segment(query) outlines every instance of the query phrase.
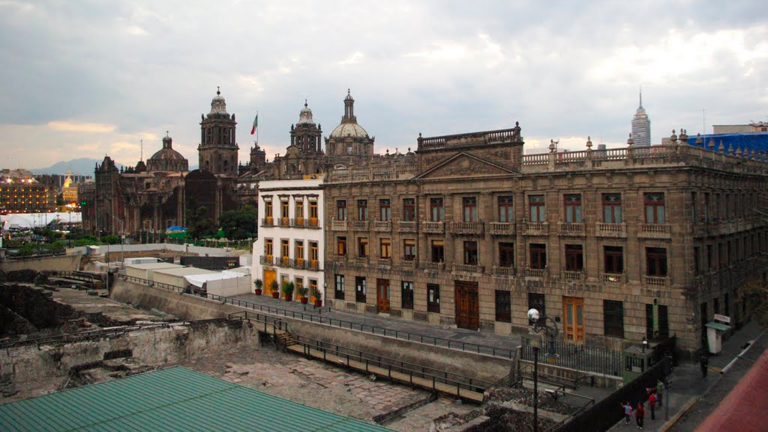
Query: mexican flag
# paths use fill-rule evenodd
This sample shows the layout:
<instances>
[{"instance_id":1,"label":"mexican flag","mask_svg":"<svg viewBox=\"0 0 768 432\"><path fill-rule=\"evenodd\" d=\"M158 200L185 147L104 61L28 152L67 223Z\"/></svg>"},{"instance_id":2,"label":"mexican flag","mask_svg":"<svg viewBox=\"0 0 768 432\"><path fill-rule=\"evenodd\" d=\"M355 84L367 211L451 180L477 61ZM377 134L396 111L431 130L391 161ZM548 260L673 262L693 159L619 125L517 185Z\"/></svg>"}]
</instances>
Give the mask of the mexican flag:
<instances>
[{"instance_id":1,"label":"mexican flag","mask_svg":"<svg viewBox=\"0 0 768 432\"><path fill-rule=\"evenodd\" d=\"M251 134L252 135L254 134L258 126L258 113L257 113L254 119L252 127Z\"/></svg>"}]
</instances>

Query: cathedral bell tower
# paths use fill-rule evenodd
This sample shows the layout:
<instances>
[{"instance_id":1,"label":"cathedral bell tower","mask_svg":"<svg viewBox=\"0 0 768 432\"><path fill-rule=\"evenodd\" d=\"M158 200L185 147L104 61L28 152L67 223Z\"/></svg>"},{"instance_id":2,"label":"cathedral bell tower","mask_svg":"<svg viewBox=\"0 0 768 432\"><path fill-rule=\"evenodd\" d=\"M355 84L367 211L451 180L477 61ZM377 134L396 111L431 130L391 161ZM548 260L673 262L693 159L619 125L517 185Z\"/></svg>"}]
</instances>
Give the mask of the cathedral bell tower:
<instances>
[{"instance_id":1,"label":"cathedral bell tower","mask_svg":"<svg viewBox=\"0 0 768 432\"><path fill-rule=\"evenodd\" d=\"M291 137L291 146L297 147L301 156L314 156L323 155L321 137L322 133L321 126L314 124L312 112L308 107L307 101L305 100L304 108L300 112L300 117L299 121L296 125L292 125L290 133Z\"/></svg>"},{"instance_id":2,"label":"cathedral bell tower","mask_svg":"<svg viewBox=\"0 0 768 432\"><path fill-rule=\"evenodd\" d=\"M212 99L210 112L206 115L201 115L201 142L198 148L199 156L199 169L211 172L215 175L237 176L237 161L239 148L236 142L236 123L234 114L230 115L226 110L226 102L217 87L217 95Z\"/></svg>"}]
</instances>

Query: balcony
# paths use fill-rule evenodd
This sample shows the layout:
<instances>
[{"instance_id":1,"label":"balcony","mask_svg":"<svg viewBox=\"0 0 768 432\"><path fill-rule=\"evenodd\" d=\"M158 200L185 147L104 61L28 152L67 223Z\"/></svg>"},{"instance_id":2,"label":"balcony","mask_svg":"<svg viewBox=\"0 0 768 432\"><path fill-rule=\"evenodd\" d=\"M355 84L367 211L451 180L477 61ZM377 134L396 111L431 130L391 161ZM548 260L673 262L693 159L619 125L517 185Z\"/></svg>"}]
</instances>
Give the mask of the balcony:
<instances>
[{"instance_id":1,"label":"balcony","mask_svg":"<svg viewBox=\"0 0 768 432\"><path fill-rule=\"evenodd\" d=\"M583 271L570 271L566 270L564 271L563 272L563 280L567 282L583 282L585 278L584 273Z\"/></svg>"},{"instance_id":2,"label":"balcony","mask_svg":"<svg viewBox=\"0 0 768 432\"><path fill-rule=\"evenodd\" d=\"M405 257L399 262L399 267L409 270L416 268L417 261L414 256L414 258L405 258Z\"/></svg>"},{"instance_id":3,"label":"balcony","mask_svg":"<svg viewBox=\"0 0 768 432\"><path fill-rule=\"evenodd\" d=\"M366 232L369 231L369 221L350 221L351 227L353 231L362 231Z\"/></svg>"},{"instance_id":4,"label":"balcony","mask_svg":"<svg viewBox=\"0 0 768 432\"><path fill-rule=\"evenodd\" d=\"M422 221L422 231L429 234L443 234L445 229L444 226L444 222L440 221L436 222L428 221Z\"/></svg>"},{"instance_id":5,"label":"balcony","mask_svg":"<svg viewBox=\"0 0 768 432\"><path fill-rule=\"evenodd\" d=\"M596 236L606 238L626 238L627 236L626 223L602 223L598 222L596 225Z\"/></svg>"},{"instance_id":6,"label":"balcony","mask_svg":"<svg viewBox=\"0 0 768 432\"><path fill-rule=\"evenodd\" d=\"M467 265L455 264L453 270L454 273L465 273L482 274L484 271L484 267L476 265Z\"/></svg>"},{"instance_id":7,"label":"balcony","mask_svg":"<svg viewBox=\"0 0 768 432\"><path fill-rule=\"evenodd\" d=\"M489 222L489 230L491 235L500 236L510 236L515 235L516 231L516 227L514 222Z\"/></svg>"},{"instance_id":8,"label":"balcony","mask_svg":"<svg viewBox=\"0 0 768 432\"><path fill-rule=\"evenodd\" d=\"M320 228L318 218L309 218L309 222L307 226L309 228L316 229Z\"/></svg>"},{"instance_id":9,"label":"balcony","mask_svg":"<svg viewBox=\"0 0 768 432\"><path fill-rule=\"evenodd\" d=\"M651 276L643 276L643 283L648 287L655 287L660 288L669 286L669 277Z\"/></svg>"},{"instance_id":10,"label":"balcony","mask_svg":"<svg viewBox=\"0 0 768 432\"><path fill-rule=\"evenodd\" d=\"M299 259L295 259L291 260L291 264L289 265L293 268L298 269L305 269L306 267L306 261L301 258L297 258Z\"/></svg>"},{"instance_id":11,"label":"balcony","mask_svg":"<svg viewBox=\"0 0 768 432\"><path fill-rule=\"evenodd\" d=\"M390 258L379 258L376 262L376 263L379 268L386 269L390 269L392 266L392 259Z\"/></svg>"},{"instance_id":12,"label":"balcony","mask_svg":"<svg viewBox=\"0 0 768 432\"><path fill-rule=\"evenodd\" d=\"M290 227L290 219L287 217L281 217L279 220L279 226L282 227Z\"/></svg>"},{"instance_id":13,"label":"balcony","mask_svg":"<svg viewBox=\"0 0 768 432\"><path fill-rule=\"evenodd\" d=\"M421 264L423 268L428 271L443 271L445 268L445 263L443 262L425 262Z\"/></svg>"},{"instance_id":14,"label":"balcony","mask_svg":"<svg viewBox=\"0 0 768 432\"><path fill-rule=\"evenodd\" d=\"M612 273L602 273L600 279L604 283L619 284L626 283L626 273L620 273L616 274Z\"/></svg>"},{"instance_id":15,"label":"balcony","mask_svg":"<svg viewBox=\"0 0 768 432\"><path fill-rule=\"evenodd\" d=\"M332 220L331 229L333 231L347 231L348 227L348 221L346 220L338 220L334 219Z\"/></svg>"},{"instance_id":16,"label":"balcony","mask_svg":"<svg viewBox=\"0 0 768 432\"><path fill-rule=\"evenodd\" d=\"M273 260L273 256L269 255L261 255L260 258L260 264L265 265L272 266L274 262Z\"/></svg>"},{"instance_id":17,"label":"balcony","mask_svg":"<svg viewBox=\"0 0 768 432\"><path fill-rule=\"evenodd\" d=\"M586 234L585 223L575 223L559 222L559 236L583 236Z\"/></svg>"},{"instance_id":18,"label":"balcony","mask_svg":"<svg viewBox=\"0 0 768 432\"><path fill-rule=\"evenodd\" d=\"M399 221L397 222L398 228L398 232L401 233L415 233L417 230L417 222L415 221Z\"/></svg>"},{"instance_id":19,"label":"balcony","mask_svg":"<svg viewBox=\"0 0 768 432\"><path fill-rule=\"evenodd\" d=\"M291 219L290 224L291 228L305 228L307 224L307 220L303 218L294 218L296 219Z\"/></svg>"},{"instance_id":20,"label":"balcony","mask_svg":"<svg viewBox=\"0 0 768 432\"><path fill-rule=\"evenodd\" d=\"M530 236L544 236L548 235L548 228L549 224L546 222L539 222L523 221L523 234Z\"/></svg>"},{"instance_id":21,"label":"balcony","mask_svg":"<svg viewBox=\"0 0 768 432\"><path fill-rule=\"evenodd\" d=\"M274 221L272 217L268 217L266 218L262 218L261 222L261 226L264 227L273 227L274 225Z\"/></svg>"},{"instance_id":22,"label":"balcony","mask_svg":"<svg viewBox=\"0 0 768 432\"><path fill-rule=\"evenodd\" d=\"M374 221L373 228L374 231L381 232L391 232L392 228L392 222L390 221Z\"/></svg>"},{"instance_id":23,"label":"balcony","mask_svg":"<svg viewBox=\"0 0 768 432\"><path fill-rule=\"evenodd\" d=\"M548 275L548 271L546 268L540 269L527 268L525 271L525 277L528 278L540 278L538 279L544 278Z\"/></svg>"},{"instance_id":24,"label":"balcony","mask_svg":"<svg viewBox=\"0 0 768 432\"><path fill-rule=\"evenodd\" d=\"M290 267L291 265L291 261L289 257L287 256L283 256L277 261L277 265L283 267Z\"/></svg>"},{"instance_id":25,"label":"balcony","mask_svg":"<svg viewBox=\"0 0 768 432\"><path fill-rule=\"evenodd\" d=\"M671 233L672 229L671 225L667 224L640 224L638 232L638 238L663 239L671 239Z\"/></svg>"},{"instance_id":26,"label":"balcony","mask_svg":"<svg viewBox=\"0 0 768 432\"><path fill-rule=\"evenodd\" d=\"M511 267L493 266L492 271L492 275L496 277L508 278L515 277L517 273L517 269L515 267Z\"/></svg>"},{"instance_id":27,"label":"balcony","mask_svg":"<svg viewBox=\"0 0 768 432\"><path fill-rule=\"evenodd\" d=\"M310 260L308 269L310 270L317 271L319 270L319 264L318 260Z\"/></svg>"},{"instance_id":28,"label":"balcony","mask_svg":"<svg viewBox=\"0 0 768 432\"><path fill-rule=\"evenodd\" d=\"M484 222L474 221L476 222L451 222L451 233L458 235L482 235L484 228Z\"/></svg>"}]
</instances>

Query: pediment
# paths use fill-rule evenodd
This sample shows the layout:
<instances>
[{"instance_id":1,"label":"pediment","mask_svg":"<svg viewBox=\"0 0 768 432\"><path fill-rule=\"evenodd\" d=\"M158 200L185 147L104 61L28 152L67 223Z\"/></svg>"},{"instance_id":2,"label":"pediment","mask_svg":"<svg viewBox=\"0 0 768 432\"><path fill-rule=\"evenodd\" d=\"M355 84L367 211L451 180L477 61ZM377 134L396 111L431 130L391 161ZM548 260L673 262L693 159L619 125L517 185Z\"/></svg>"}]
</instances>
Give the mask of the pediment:
<instances>
[{"instance_id":1,"label":"pediment","mask_svg":"<svg viewBox=\"0 0 768 432\"><path fill-rule=\"evenodd\" d=\"M471 177L515 174L515 171L495 163L467 153L459 153L438 164L417 177L421 179L432 178Z\"/></svg>"}]
</instances>

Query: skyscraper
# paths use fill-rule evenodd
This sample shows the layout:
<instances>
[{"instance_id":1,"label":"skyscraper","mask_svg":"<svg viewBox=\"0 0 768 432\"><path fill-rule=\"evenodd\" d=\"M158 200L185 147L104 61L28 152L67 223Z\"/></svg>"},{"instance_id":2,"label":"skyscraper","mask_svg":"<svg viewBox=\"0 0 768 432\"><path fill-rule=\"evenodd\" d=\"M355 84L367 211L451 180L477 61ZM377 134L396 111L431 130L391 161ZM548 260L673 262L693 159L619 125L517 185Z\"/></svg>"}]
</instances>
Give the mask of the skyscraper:
<instances>
[{"instance_id":1,"label":"skyscraper","mask_svg":"<svg viewBox=\"0 0 768 432\"><path fill-rule=\"evenodd\" d=\"M640 92L639 99L640 103L632 122L632 137L634 141L634 146L639 147L646 147L651 145L651 137L650 120L645 110L642 105L642 92Z\"/></svg>"}]
</instances>

